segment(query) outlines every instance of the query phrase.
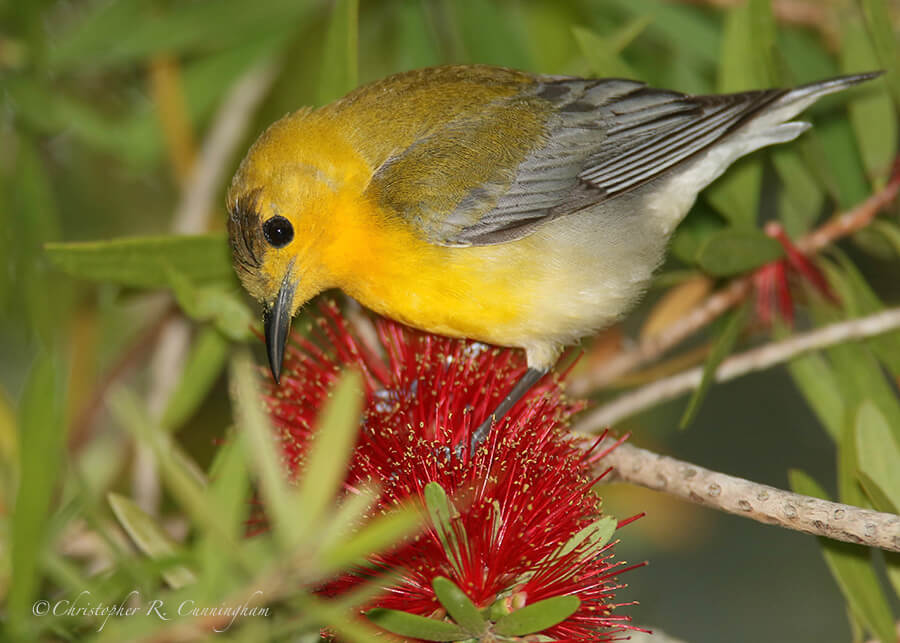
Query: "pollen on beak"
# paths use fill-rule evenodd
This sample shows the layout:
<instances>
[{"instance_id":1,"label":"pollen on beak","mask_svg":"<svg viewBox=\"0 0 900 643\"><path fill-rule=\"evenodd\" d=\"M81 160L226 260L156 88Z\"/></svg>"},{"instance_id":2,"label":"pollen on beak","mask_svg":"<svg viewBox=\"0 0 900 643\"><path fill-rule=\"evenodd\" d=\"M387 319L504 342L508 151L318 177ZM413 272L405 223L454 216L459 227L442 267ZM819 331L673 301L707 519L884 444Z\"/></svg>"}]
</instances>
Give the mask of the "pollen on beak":
<instances>
[{"instance_id":1,"label":"pollen on beak","mask_svg":"<svg viewBox=\"0 0 900 643\"><path fill-rule=\"evenodd\" d=\"M266 346L270 369L276 383L279 383L285 348L291 325L291 316L294 290L294 286L290 279L286 276L273 303L263 309L263 318Z\"/></svg>"}]
</instances>

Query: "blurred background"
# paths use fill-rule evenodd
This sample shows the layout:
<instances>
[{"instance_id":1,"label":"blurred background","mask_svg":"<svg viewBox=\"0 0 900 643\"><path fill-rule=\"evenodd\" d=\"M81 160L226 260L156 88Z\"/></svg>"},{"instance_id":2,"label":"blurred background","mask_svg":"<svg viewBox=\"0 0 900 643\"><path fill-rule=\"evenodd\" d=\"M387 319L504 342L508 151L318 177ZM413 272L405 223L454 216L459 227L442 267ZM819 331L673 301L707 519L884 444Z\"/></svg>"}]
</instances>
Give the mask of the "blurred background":
<instances>
[{"instance_id":1,"label":"blurred background","mask_svg":"<svg viewBox=\"0 0 900 643\"><path fill-rule=\"evenodd\" d=\"M5 265L0 287L0 541L13 532L11 508L32 480L20 479L24 396L34 361L48 356L54 375L40 402L58 411L65 434L41 444L39 461L49 478L33 485L52 509L48 542L84 574L91 557L59 540L73 522L113 520L102 499L109 489L131 496L178 534L187 529L154 478L155 464L108 411L108 394L121 384L133 389L191 457L205 469L232 418L224 364L234 342L249 343L263 364L259 343L247 330L259 315L229 274L222 278L225 188L246 149L268 124L303 105L322 105L357 85L398 71L445 63L493 63L542 73L626 77L693 94L809 82L845 72L888 68L889 75L863 88L822 101L808 112L816 127L800 141L742 162L702 198L679 232L657 285L633 316L585 348L579 369L588 369L639 335L665 294L693 279L711 288L729 278L710 274L698 249L707 236L725 228L777 220L797 239L835 212L851 208L885 185L897 148L899 2L884 0L667 0L394 0L351 2L288 0L0 0L0 253ZM619 484L600 488L607 511L622 518L645 510L648 515L622 531L617 557L651 564L628 574L620 598L640 604L628 610L636 622L690 641L863 641L814 538L697 507L654 492ZM805 469L835 497L839 490L837 443L786 367L714 386L686 431L677 430L686 399L665 403L615 425L633 433L633 443L717 470L787 489L789 469ZM898 211L896 205L875 226L842 241L828 259L828 278L873 295L860 309L824 312L797 298L798 327L875 310L900 299ZM180 288L129 264L129 245L118 247L122 266L80 261L68 245L46 253L44 244L177 234L211 234L194 259L211 265L209 278ZM0 601L6 602L12 570L10 547L0 546ZM879 553L872 564L895 619L900 612ZM702 362L718 326L688 346L694 356L679 367ZM876 367L884 385L895 395L896 361ZM94 504L65 504L86 488ZM613 390L653 379L648 375L614 383ZM751 342L768 336L756 327Z\"/></svg>"}]
</instances>

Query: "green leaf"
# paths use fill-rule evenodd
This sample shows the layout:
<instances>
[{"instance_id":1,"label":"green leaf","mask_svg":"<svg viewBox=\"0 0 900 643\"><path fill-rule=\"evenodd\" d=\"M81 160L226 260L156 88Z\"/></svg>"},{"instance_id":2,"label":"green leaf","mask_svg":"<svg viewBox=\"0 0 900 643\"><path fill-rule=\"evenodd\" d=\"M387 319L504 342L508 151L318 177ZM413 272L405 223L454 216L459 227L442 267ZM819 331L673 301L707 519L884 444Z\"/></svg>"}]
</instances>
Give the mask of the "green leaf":
<instances>
[{"instance_id":1,"label":"green leaf","mask_svg":"<svg viewBox=\"0 0 900 643\"><path fill-rule=\"evenodd\" d=\"M110 492L107 497L110 505L117 519L141 551L153 559L162 559L174 557L179 547L155 521L151 516L146 513L131 500L118 494ZM196 583L196 577L187 567L179 566L168 566L163 570L162 574L168 584L175 589Z\"/></svg>"},{"instance_id":2,"label":"green leaf","mask_svg":"<svg viewBox=\"0 0 900 643\"><path fill-rule=\"evenodd\" d=\"M749 231L754 230L757 217L762 180L762 162L756 157L747 157L739 160L708 188L703 193L706 202L731 222L733 226Z\"/></svg>"},{"instance_id":3,"label":"green leaf","mask_svg":"<svg viewBox=\"0 0 900 643\"><path fill-rule=\"evenodd\" d=\"M160 421L163 428L173 430L179 427L193 415L205 399L223 370L226 361L229 345L222 335L214 328L206 327L200 330L191 348L178 382L168 400Z\"/></svg>"},{"instance_id":4,"label":"green leaf","mask_svg":"<svg viewBox=\"0 0 900 643\"><path fill-rule=\"evenodd\" d=\"M771 69L775 67L772 61L774 45L774 27L767 1L753 0L752 2L736 6L727 12L723 34L717 88L721 92L725 93L766 87L771 85ZM754 227L757 217L762 180L762 163L758 157L751 157L739 161L704 192L705 199L735 226L747 229Z\"/></svg>"},{"instance_id":5,"label":"green leaf","mask_svg":"<svg viewBox=\"0 0 900 643\"><path fill-rule=\"evenodd\" d=\"M840 441L845 413L845 401L839 384L828 361L820 354L812 353L792 359L787 366L795 384L803 394L806 401L830 436L836 443Z\"/></svg>"},{"instance_id":6,"label":"green leaf","mask_svg":"<svg viewBox=\"0 0 900 643\"><path fill-rule=\"evenodd\" d=\"M461 641L471 637L457 625L420 616L397 610L376 608L366 612L367 618L380 627L395 634L430 641Z\"/></svg>"},{"instance_id":7,"label":"green leaf","mask_svg":"<svg viewBox=\"0 0 900 643\"><path fill-rule=\"evenodd\" d=\"M749 38L750 44L744 53L748 55L747 63L753 65L759 83L768 86L776 85L779 76L776 61L776 34L777 30L771 0L750 0L747 4Z\"/></svg>"},{"instance_id":8,"label":"green leaf","mask_svg":"<svg viewBox=\"0 0 900 643\"><path fill-rule=\"evenodd\" d=\"M815 177L802 160L798 151L791 146L777 146L769 153L780 180L781 188L778 192L778 213L789 237L795 238L807 232L819 216L825 199L825 193Z\"/></svg>"},{"instance_id":9,"label":"green leaf","mask_svg":"<svg viewBox=\"0 0 900 643\"><path fill-rule=\"evenodd\" d=\"M732 350L739 335L743 329L746 320L748 307L744 305L730 315L723 329L714 342L705 365L700 385L694 392L680 421L679 428L684 429L692 422L702 402L715 379L715 373L721 363Z\"/></svg>"},{"instance_id":10,"label":"green leaf","mask_svg":"<svg viewBox=\"0 0 900 643\"><path fill-rule=\"evenodd\" d=\"M299 486L292 501L294 508L304 527L312 528L320 521L325 511L333 502L346 477L346 469L359 432L362 404L362 377L358 371L346 370L333 388L328 402L317 420L317 427L308 450L308 454Z\"/></svg>"},{"instance_id":11,"label":"green leaf","mask_svg":"<svg viewBox=\"0 0 900 643\"><path fill-rule=\"evenodd\" d=\"M883 181L897 152L897 115L883 77L871 81L853 93L853 98L848 106L850 122L854 132L862 161L870 181ZM871 71L879 67L878 60L865 28L859 20L850 19L842 21L842 72L847 73Z\"/></svg>"},{"instance_id":12,"label":"green leaf","mask_svg":"<svg viewBox=\"0 0 900 643\"><path fill-rule=\"evenodd\" d=\"M11 631L24 634L24 617L31 614L30 606L40 586L41 574L39 563L48 537L47 528L53 495L60 469L65 434L63 420L63 398L59 375L63 370L53 357L43 354L35 362L28 376L19 407L19 481L9 527L11 540L10 553L14 562L6 603L6 611Z\"/></svg>"},{"instance_id":13,"label":"green leaf","mask_svg":"<svg viewBox=\"0 0 900 643\"><path fill-rule=\"evenodd\" d=\"M873 403L867 400L860 406L856 416L856 447L858 468L880 491L894 507L900 507L900 449L885 417Z\"/></svg>"},{"instance_id":14,"label":"green leaf","mask_svg":"<svg viewBox=\"0 0 900 643\"><path fill-rule=\"evenodd\" d=\"M827 353L834 365L834 372L840 383L841 388L851 408L855 409L864 399L871 399L886 417L896 436L900 441L900 403L893 388L885 376L879 363L879 357L892 371L896 366L894 360L896 335L896 331L863 342L846 342L829 348ZM867 293L868 286L860 279L855 279L849 263L842 264L843 272L828 262L821 262L830 283L840 295L845 307L853 310L855 306L869 306L874 305ZM874 353L875 349L879 351L878 359ZM856 289L852 294L850 288Z\"/></svg>"},{"instance_id":15,"label":"green leaf","mask_svg":"<svg viewBox=\"0 0 900 643\"><path fill-rule=\"evenodd\" d=\"M396 60L395 69L414 69L438 65L441 61L435 37L428 22L428 17L423 3L415 2L402 2L393 4L393 9L397 16L397 25L399 33L397 40Z\"/></svg>"},{"instance_id":16,"label":"green leaf","mask_svg":"<svg viewBox=\"0 0 900 643\"><path fill-rule=\"evenodd\" d=\"M336 0L333 5L331 18L328 24L324 48L321 57L320 77L318 83L317 104L325 104L342 96L358 85L358 22L359 0Z\"/></svg>"},{"instance_id":17,"label":"green leaf","mask_svg":"<svg viewBox=\"0 0 900 643\"><path fill-rule=\"evenodd\" d=\"M880 62L880 67L887 70L886 80L891 90L896 106L900 109L900 51L894 31L894 22L891 17L886 0L859 0L862 8L871 37Z\"/></svg>"},{"instance_id":18,"label":"green leaf","mask_svg":"<svg viewBox=\"0 0 900 643\"><path fill-rule=\"evenodd\" d=\"M582 529L571 537L560 549L558 553L553 556L554 559L564 557L579 547L584 551L580 557L582 560L594 557L607 545L617 528L618 522L613 516L604 516Z\"/></svg>"},{"instance_id":19,"label":"green leaf","mask_svg":"<svg viewBox=\"0 0 900 643\"><path fill-rule=\"evenodd\" d=\"M244 302L243 298L233 284L212 284L208 286L195 286L188 277L174 270L168 270L169 283L177 302L188 317L201 322L212 322L219 331L231 340L242 341L252 337L251 328L256 319Z\"/></svg>"},{"instance_id":20,"label":"green leaf","mask_svg":"<svg viewBox=\"0 0 900 643\"><path fill-rule=\"evenodd\" d=\"M723 37L719 30L717 16L712 16L711 12L681 4L676 5L658 0L611 0L616 8L631 15L640 16L652 15L654 20L648 29L648 33L672 50L684 52L689 59L709 66L716 65L720 58Z\"/></svg>"},{"instance_id":21,"label":"green leaf","mask_svg":"<svg viewBox=\"0 0 900 643\"><path fill-rule=\"evenodd\" d=\"M244 538L246 529L245 520L251 508L249 478L244 445L239 436L231 435L217 453L209 472L209 484L205 490L206 504L216 508L217 517L221 524L221 528L229 535L232 542L239 542ZM200 578L208 586L210 595L214 595L229 573L232 562L229 558L222 556L221 540L215 532L206 531L200 548L203 571Z\"/></svg>"},{"instance_id":22,"label":"green leaf","mask_svg":"<svg viewBox=\"0 0 900 643\"><path fill-rule=\"evenodd\" d=\"M818 537L826 562L854 615L884 643L890 643L896 640L893 618L889 606L873 569L868 550L860 546ZM798 470L792 470L789 475L791 487L795 492L809 496L828 499L827 494L808 474Z\"/></svg>"},{"instance_id":23,"label":"green leaf","mask_svg":"<svg viewBox=\"0 0 900 643\"><path fill-rule=\"evenodd\" d=\"M451 618L469 634L473 637L479 637L485 633L488 623L474 604L464 592L454 583L446 577L438 576L432 580L432 586L436 596Z\"/></svg>"},{"instance_id":24,"label":"green leaf","mask_svg":"<svg viewBox=\"0 0 900 643\"><path fill-rule=\"evenodd\" d=\"M882 219L876 219L869 224L869 229L878 232L891 246L895 254L900 258L900 228L896 223Z\"/></svg>"},{"instance_id":25,"label":"green leaf","mask_svg":"<svg viewBox=\"0 0 900 643\"><path fill-rule=\"evenodd\" d=\"M621 58L620 53L652 22L653 16L645 15L636 18L626 24L615 33L605 37L600 36L588 29L578 26L572 27L572 32L582 54L588 62L591 73L597 77L615 77L636 78L641 75L633 69Z\"/></svg>"},{"instance_id":26,"label":"green leaf","mask_svg":"<svg viewBox=\"0 0 900 643\"><path fill-rule=\"evenodd\" d=\"M671 252L681 261L688 264L696 264L700 250L710 237L714 234L725 229L726 225L718 214L701 202L696 204L684 221L676 228L671 245Z\"/></svg>"},{"instance_id":27,"label":"green leaf","mask_svg":"<svg viewBox=\"0 0 900 643\"><path fill-rule=\"evenodd\" d=\"M851 316L864 316L885 310L884 304L854 264L848 257L836 249L832 249L831 254L836 257L839 268L827 261L822 264L830 283L838 294L843 306ZM892 374L900 376L900 331L893 331L870 338L865 342L873 352L886 366Z\"/></svg>"},{"instance_id":28,"label":"green leaf","mask_svg":"<svg viewBox=\"0 0 900 643\"><path fill-rule=\"evenodd\" d=\"M837 464L838 491L840 501L846 504L866 507L866 497L859 479L856 432L856 413L845 417L840 442L838 443Z\"/></svg>"},{"instance_id":29,"label":"green leaf","mask_svg":"<svg viewBox=\"0 0 900 643\"><path fill-rule=\"evenodd\" d=\"M458 2L452 1L443 3L443 8L447 11L463 49L467 61L500 65L520 69L529 69L534 66L524 42L523 35L516 22L511 20L508 12L503 10L500 4L492 2Z\"/></svg>"},{"instance_id":30,"label":"green leaf","mask_svg":"<svg viewBox=\"0 0 900 643\"><path fill-rule=\"evenodd\" d=\"M300 517L288 486L286 468L279 453L274 431L263 408L253 363L247 349L242 349L232 358L230 371L232 402L237 426L251 457L252 469L258 479L267 514L272 523L277 538L283 547L291 547L301 539L307 536L308 532L298 526L301 524L308 527L308 523Z\"/></svg>"},{"instance_id":31,"label":"green leaf","mask_svg":"<svg viewBox=\"0 0 900 643\"><path fill-rule=\"evenodd\" d=\"M859 153L854 133L849 120L845 118L832 118L819 122L812 132L812 137L819 143L821 150L819 159L829 168L829 174L840 208L846 210L863 201L869 194L869 186Z\"/></svg>"},{"instance_id":32,"label":"green leaf","mask_svg":"<svg viewBox=\"0 0 900 643\"><path fill-rule=\"evenodd\" d=\"M783 248L776 240L755 229L741 230L730 228L709 236L700 248L697 257L700 267L710 274L716 276L729 276L745 272L783 257Z\"/></svg>"},{"instance_id":33,"label":"green leaf","mask_svg":"<svg viewBox=\"0 0 900 643\"><path fill-rule=\"evenodd\" d=\"M0 207L10 208L0 223L4 228L4 263L6 272L0 286L0 293L7 290L14 298L12 307L3 307L13 313L21 307L25 323L30 334L36 334L49 343L57 331L62 297L67 293L49 269L48 263L39 256L41 244L59 237L59 212L54 197L54 186L47 167L41 157L36 141L23 134L12 149L18 148L5 184L0 187L7 190ZM5 139L10 139L12 135L5 135Z\"/></svg>"},{"instance_id":34,"label":"green leaf","mask_svg":"<svg viewBox=\"0 0 900 643\"><path fill-rule=\"evenodd\" d=\"M412 506L400 506L387 513L378 515L364 526L353 531L346 538L333 541L325 541L328 545L321 555L321 568L323 574L340 570L352 564L357 564L367 556L393 547L417 528L421 523L421 513ZM345 532L354 525L347 517L338 515L332 520L332 524L327 527L330 531Z\"/></svg>"},{"instance_id":35,"label":"green leaf","mask_svg":"<svg viewBox=\"0 0 900 643\"><path fill-rule=\"evenodd\" d=\"M578 610L580 606L580 601L576 596L559 596L543 600L514 611L500 619L494 626L494 631L504 636L523 636L540 632L564 621Z\"/></svg>"},{"instance_id":36,"label":"green leaf","mask_svg":"<svg viewBox=\"0 0 900 643\"><path fill-rule=\"evenodd\" d=\"M51 260L66 273L75 277L136 287L160 288L169 286L169 271L174 270L196 283L215 281L234 281L234 276L227 242L221 234L191 236L171 236L122 238L108 241L57 243L46 244L45 249Z\"/></svg>"},{"instance_id":37,"label":"green leaf","mask_svg":"<svg viewBox=\"0 0 900 643\"><path fill-rule=\"evenodd\" d=\"M109 399L109 407L113 417L125 427L142 443L151 448L156 458L163 482L174 498L184 510L201 529L209 534L219 552L224 548L233 554L231 559L239 563L246 572L257 573L260 563L259 553L266 544L259 539L244 542L242 531L235 534L233 522L234 513L223 509L219 504L210 501L210 491L205 482L205 478L196 465L174 442L169 434L153 424L147 415L140 399L127 390L119 389Z\"/></svg>"},{"instance_id":38,"label":"green leaf","mask_svg":"<svg viewBox=\"0 0 900 643\"><path fill-rule=\"evenodd\" d=\"M238 46L250 40L272 37L273 33L293 28L315 7L315 3L299 2L292 0L255 0L252 11L248 11L245 0L219 0L214 3L201 2L175 3L162 10L151 3L119 2L93 4L80 21L73 21L74 27L54 38L48 56L48 64L57 71L68 71L76 68L120 66L131 64L161 54L173 56Z\"/></svg>"},{"instance_id":39,"label":"green leaf","mask_svg":"<svg viewBox=\"0 0 900 643\"><path fill-rule=\"evenodd\" d=\"M441 485L436 482L429 482L424 489L424 496L428 513L432 524L450 563L458 574L462 575L460 564L461 558L460 545L453 527L452 519L459 513L450 501Z\"/></svg>"}]
</instances>

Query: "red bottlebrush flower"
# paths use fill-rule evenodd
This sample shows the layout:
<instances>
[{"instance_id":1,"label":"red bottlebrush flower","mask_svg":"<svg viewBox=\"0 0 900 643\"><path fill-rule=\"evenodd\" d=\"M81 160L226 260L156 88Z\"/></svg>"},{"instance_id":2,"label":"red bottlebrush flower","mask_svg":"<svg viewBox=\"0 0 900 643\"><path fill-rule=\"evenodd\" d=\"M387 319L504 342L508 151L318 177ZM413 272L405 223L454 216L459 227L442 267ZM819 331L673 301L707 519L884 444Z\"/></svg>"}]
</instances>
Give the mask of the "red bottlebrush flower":
<instances>
[{"instance_id":1,"label":"red bottlebrush flower","mask_svg":"<svg viewBox=\"0 0 900 643\"><path fill-rule=\"evenodd\" d=\"M793 323L794 308L788 280L790 274L806 281L831 302L838 303L837 298L820 269L794 245L780 224L776 222L769 222L765 228L766 234L780 242L785 252L785 257L766 264L757 269L753 275L753 280L756 292L756 309L758 318L764 325L770 325L774 321L773 302L775 308L789 325Z\"/></svg>"},{"instance_id":2,"label":"red bottlebrush flower","mask_svg":"<svg viewBox=\"0 0 900 643\"><path fill-rule=\"evenodd\" d=\"M300 470L320 406L342 367L356 367L364 373L366 397L362 427L344 486L351 492L373 479L381 490L380 505L384 508L409 498L422 498L427 484L436 481L450 499L456 515L451 519L452 547L438 525L431 524L412 541L369 561L376 571L393 570L395 581L367 607L395 609L422 616L442 615L442 607L432 588L433 579L441 575L453 581L476 606L500 614L556 596L575 595L581 604L571 616L540 633L558 641L605 641L630 628L628 616L616 614L615 591L621 587L616 577L627 569L612 560L613 543L591 541L601 512L600 499L591 492L594 465L606 454L589 449L563 431L564 423L583 405L566 401L558 378L546 377L492 429L488 439L473 453L468 449L471 435L527 368L518 352L416 332L392 321L378 319L374 325L384 358L350 333L336 306L328 304L318 324L322 346L295 335L286 355L280 387L270 382L266 397L291 472ZM338 594L373 576L372 570L361 570L322 587L324 594Z\"/></svg>"}]
</instances>

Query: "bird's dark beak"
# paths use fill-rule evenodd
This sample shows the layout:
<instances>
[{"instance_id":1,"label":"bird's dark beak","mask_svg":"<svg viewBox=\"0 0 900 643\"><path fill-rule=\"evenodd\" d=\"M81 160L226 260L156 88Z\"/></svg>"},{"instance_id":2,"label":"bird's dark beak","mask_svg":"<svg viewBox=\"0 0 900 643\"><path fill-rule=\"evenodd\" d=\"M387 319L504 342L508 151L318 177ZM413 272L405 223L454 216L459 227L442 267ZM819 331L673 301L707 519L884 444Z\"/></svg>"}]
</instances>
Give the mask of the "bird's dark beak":
<instances>
[{"instance_id":1,"label":"bird's dark beak","mask_svg":"<svg viewBox=\"0 0 900 643\"><path fill-rule=\"evenodd\" d=\"M287 340L290 329L294 286L287 276L282 284L278 294L272 305L264 308L263 317L266 346L270 368L276 383L279 382L280 374Z\"/></svg>"}]
</instances>

